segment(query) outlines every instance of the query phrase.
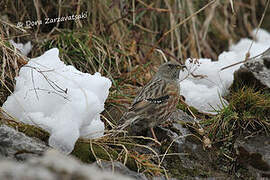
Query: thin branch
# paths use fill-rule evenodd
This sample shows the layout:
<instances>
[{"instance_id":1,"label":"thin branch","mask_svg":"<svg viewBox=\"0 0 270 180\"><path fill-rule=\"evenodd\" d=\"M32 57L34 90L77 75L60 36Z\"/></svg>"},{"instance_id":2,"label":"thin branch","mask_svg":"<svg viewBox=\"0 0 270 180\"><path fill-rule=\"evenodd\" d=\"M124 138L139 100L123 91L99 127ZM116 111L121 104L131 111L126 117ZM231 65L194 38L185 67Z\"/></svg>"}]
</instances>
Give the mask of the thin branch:
<instances>
[{"instance_id":1,"label":"thin branch","mask_svg":"<svg viewBox=\"0 0 270 180\"><path fill-rule=\"evenodd\" d=\"M254 36L256 37L259 29L261 26L265 16L267 10L269 5L270 0L268 0L262 16L260 20L259 24L257 28ZM247 59L248 59L250 55L250 51L252 46L254 42L254 38L253 41L251 43L247 53L245 61L247 61Z\"/></svg>"},{"instance_id":2,"label":"thin branch","mask_svg":"<svg viewBox=\"0 0 270 180\"><path fill-rule=\"evenodd\" d=\"M169 33L173 31L178 27L182 25L188 21L193 17L200 13L201 12L209 6L213 4L213 3L217 1L215 0L213 0L211 1L203 7L202 8L198 10L194 13L179 23L177 24L172 28L163 34L163 35L157 42L155 46L157 46ZM147 54L145 59L148 59L151 53L153 53L154 49L153 47L152 50L151 48Z\"/></svg>"}]
</instances>

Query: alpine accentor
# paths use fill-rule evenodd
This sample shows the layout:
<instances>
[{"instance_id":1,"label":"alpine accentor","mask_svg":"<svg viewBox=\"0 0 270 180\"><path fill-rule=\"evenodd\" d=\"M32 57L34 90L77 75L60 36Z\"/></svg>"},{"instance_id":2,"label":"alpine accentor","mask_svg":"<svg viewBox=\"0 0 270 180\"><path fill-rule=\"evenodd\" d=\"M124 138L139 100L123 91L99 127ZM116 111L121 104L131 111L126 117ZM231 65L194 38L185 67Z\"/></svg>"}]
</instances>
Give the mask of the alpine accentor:
<instances>
[{"instance_id":1,"label":"alpine accentor","mask_svg":"<svg viewBox=\"0 0 270 180\"><path fill-rule=\"evenodd\" d=\"M175 61L170 61L160 66L157 72L153 78L143 87L134 100L129 109L127 113L124 114L120 121L121 122L125 122L120 127L120 129L124 129L129 126L128 132L132 134L138 135L142 135L149 127L154 139L157 140L156 136L154 132L153 128L165 121L166 121L175 109L180 97L179 90L179 84L178 80L180 71L186 66L184 66Z\"/></svg>"}]
</instances>

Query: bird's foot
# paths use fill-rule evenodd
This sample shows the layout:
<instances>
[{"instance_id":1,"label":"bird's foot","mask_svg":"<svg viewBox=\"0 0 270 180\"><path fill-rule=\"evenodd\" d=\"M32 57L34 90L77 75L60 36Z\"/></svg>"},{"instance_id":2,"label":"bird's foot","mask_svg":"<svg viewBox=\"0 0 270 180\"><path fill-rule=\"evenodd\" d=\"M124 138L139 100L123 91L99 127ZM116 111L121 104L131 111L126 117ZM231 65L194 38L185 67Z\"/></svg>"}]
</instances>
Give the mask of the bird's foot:
<instances>
[{"instance_id":1,"label":"bird's foot","mask_svg":"<svg viewBox=\"0 0 270 180\"><path fill-rule=\"evenodd\" d=\"M161 142L159 142L154 132L154 129L151 127L150 129L153 137L155 141L156 144L160 146L161 146Z\"/></svg>"}]
</instances>

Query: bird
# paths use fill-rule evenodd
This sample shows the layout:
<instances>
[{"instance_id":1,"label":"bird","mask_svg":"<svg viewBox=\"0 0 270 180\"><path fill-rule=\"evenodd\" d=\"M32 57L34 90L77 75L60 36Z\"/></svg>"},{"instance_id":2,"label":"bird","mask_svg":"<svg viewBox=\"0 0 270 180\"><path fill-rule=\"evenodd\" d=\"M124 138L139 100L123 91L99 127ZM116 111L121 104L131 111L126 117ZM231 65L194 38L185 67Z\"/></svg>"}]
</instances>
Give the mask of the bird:
<instances>
[{"instance_id":1,"label":"bird","mask_svg":"<svg viewBox=\"0 0 270 180\"><path fill-rule=\"evenodd\" d=\"M154 128L159 125L166 121L175 110L180 98L180 89L179 76L180 72L187 68L176 61L172 60L165 63L161 65L156 73L152 78L139 92L128 109L128 111L124 114L120 120L120 129L123 130L129 127L128 131L132 134L140 135L144 132L150 129L153 138L158 142L157 138L154 131Z\"/></svg>"}]
</instances>

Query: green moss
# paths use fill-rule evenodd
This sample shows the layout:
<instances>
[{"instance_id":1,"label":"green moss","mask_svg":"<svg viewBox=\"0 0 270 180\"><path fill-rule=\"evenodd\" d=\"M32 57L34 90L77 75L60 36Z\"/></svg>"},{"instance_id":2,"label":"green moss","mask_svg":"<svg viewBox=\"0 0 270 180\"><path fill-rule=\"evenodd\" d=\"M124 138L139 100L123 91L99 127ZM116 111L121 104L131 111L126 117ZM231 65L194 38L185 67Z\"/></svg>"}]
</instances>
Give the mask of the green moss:
<instances>
[{"instance_id":1,"label":"green moss","mask_svg":"<svg viewBox=\"0 0 270 180\"><path fill-rule=\"evenodd\" d=\"M125 156L119 154L121 150L118 146L114 146L112 142L107 142L107 139L93 140L94 141L89 140L79 139L76 143L74 149L72 153L75 156L83 162L88 163L92 163L100 159L108 161L117 161L124 162ZM139 153L133 150L134 146L131 141L130 145L126 145L127 141L121 142L116 142L126 148L127 152L126 166L130 169L136 171L137 171L139 167L142 171L148 170L150 173L155 172L161 172L162 170L158 168L159 167L147 157L144 161L144 157ZM4 123L11 127L18 129L18 131L22 132L31 137L35 137L47 142L49 137L49 133L37 127L9 120L1 120L0 125ZM106 145L109 143L110 145Z\"/></svg>"},{"instance_id":2,"label":"green moss","mask_svg":"<svg viewBox=\"0 0 270 180\"><path fill-rule=\"evenodd\" d=\"M49 133L40 128L37 127L32 125L25 124L21 122L19 122L12 120L0 119L0 124L5 124L13 128L18 130L18 131L23 133L30 137L34 137L42 140L43 141L47 142L49 137Z\"/></svg>"},{"instance_id":3,"label":"green moss","mask_svg":"<svg viewBox=\"0 0 270 180\"><path fill-rule=\"evenodd\" d=\"M218 164L222 165L221 169L227 173L233 171L236 173L240 172L241 169L233 167L232 164L236 164L235 160L236 156L234 149L234 143L237 137L242 134L248 135L252 134L261 133L270 133L270 94L261 91L257 91L252 88L248 87L243 87L233 90L227 98L229 105L218 111L217 110L218 114L210 119L204 120L201 122L208 135L211 140L213 145L217 148L219 156L220 161Z\"/></svg>"},{"instance_id":4,"label":"green moss","mask_svg":"<svg viewBox=\"0 0 270 180\"><path fill-rule=\"evenodd\" d=\"M113 161L117 160L118 157L119 159L119 150L118 152L116 147L116 149L110 147L103 144L100 144L100 145L90 142L79 140L77 142L73 151L72 154L73 155L80 159L82 162L91 163L95 162L96 160L100 159L108 161ZM126 166L131 169L136 171L137 169L137 165L134 159L129 156L127 159Z\"/></svg>"},{"instance_id":5,"label":"green moss","mask_svg":"<svg viewBox=\"0 0 270 180\"><path fill-rule=\"evenodd\" d=\"M252 132L263 130L268 133L270 129L269 125L270 121L270 95L265 93L257 92L251 88L245 87L234 92L228 97L229 105L220 110L217 115L212 118L208 120L203 121L202 124L209 128L209 137L214 141L218 141L222 139L226 139L237 135L247 129Z\"/></svg>"}]
</instances>

